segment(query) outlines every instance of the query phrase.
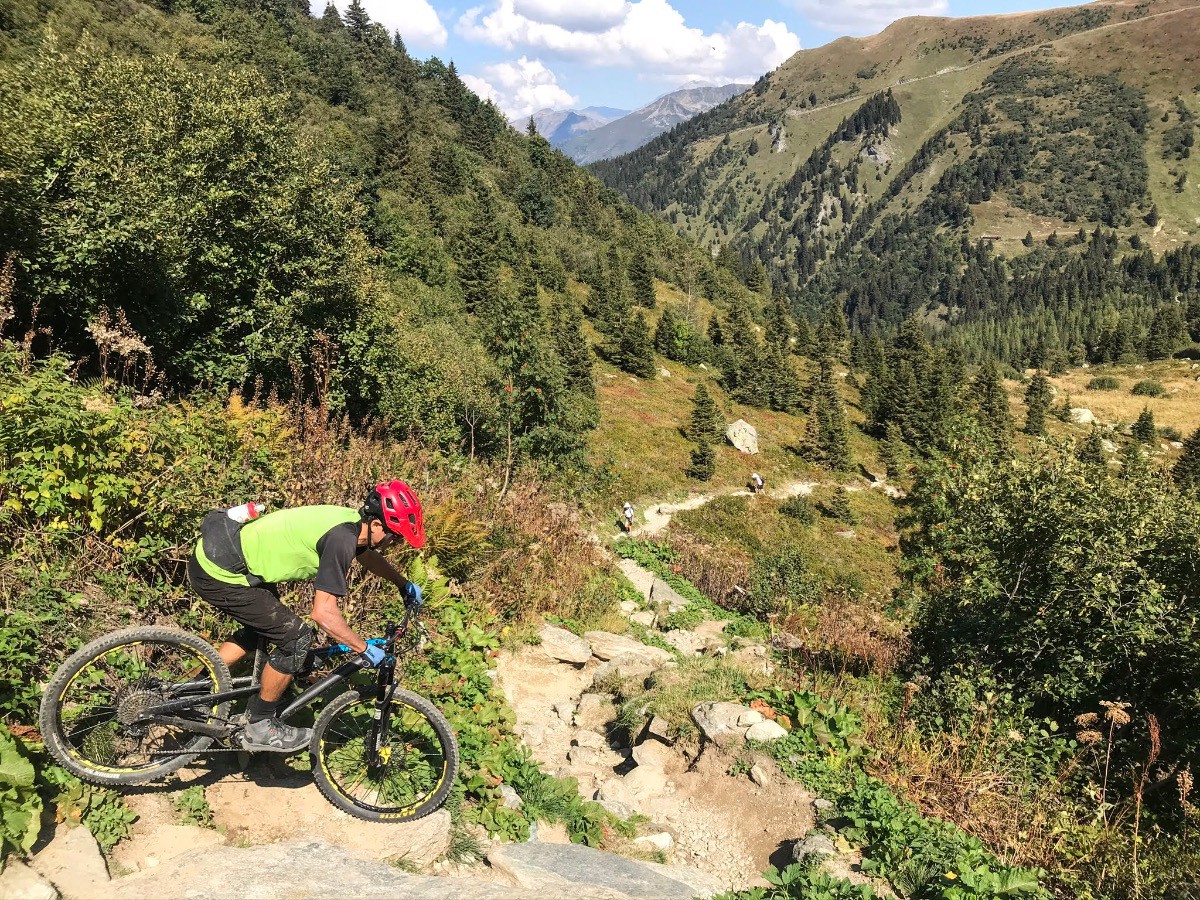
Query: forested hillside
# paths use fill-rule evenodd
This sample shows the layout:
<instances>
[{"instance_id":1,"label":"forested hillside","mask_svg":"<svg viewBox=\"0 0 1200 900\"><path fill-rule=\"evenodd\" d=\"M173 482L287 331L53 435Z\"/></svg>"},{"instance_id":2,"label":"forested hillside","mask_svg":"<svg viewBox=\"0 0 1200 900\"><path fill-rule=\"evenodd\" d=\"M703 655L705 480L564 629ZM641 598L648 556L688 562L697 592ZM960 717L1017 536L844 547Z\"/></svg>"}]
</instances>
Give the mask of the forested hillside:
<instances>
[{"instance_id":1,"label":"forested hillside","mask_svg":"<svg viewBox=\"0 0 1200 900\"><path fill-rule=\"evenodd\" d=\"M581 333L581 280L611 286L603 319L612 359L628 367L630 354L650 352L630 310L634 276L643 299L657 277L706 292L720 303L742 289L667 227L635 211L540 138L513 132L497 109L468 91L450 63L415 60L359 7L311 20L304 4L86 2L54 0L38 5L7 1L0 9L0 252L13 254L13 333L28 335L38 353L53 348L89 358L84 370L97 373L107 357L142 358L154 382L167 391L200 384L254 386L285 395L318 389L334 410L387 419L393 432L461 451L570 459L595 421L590 356Z\"/></svg>"},{"instance_id":2,"label":"forested hillside","mask_svg":"<svg viewBox=\"0 0 1200 900\"><path fill-rule=\"evenodd\" d=\"M753 285L768 283L809 316L832 301L843 305L857 331L894 327L913 314L955 336L972 359L990 353L1018 366L1163 354L1200 338L1196 235L1200 233L1200 176L1191 152L1200 102L1200 11L1182 2L1111 3L994 18L901 20L870 40L843 39L797 55L743 94L625 157L592 166L605 182L720 252L718 261Z\"/></svg>"}]
</instances>

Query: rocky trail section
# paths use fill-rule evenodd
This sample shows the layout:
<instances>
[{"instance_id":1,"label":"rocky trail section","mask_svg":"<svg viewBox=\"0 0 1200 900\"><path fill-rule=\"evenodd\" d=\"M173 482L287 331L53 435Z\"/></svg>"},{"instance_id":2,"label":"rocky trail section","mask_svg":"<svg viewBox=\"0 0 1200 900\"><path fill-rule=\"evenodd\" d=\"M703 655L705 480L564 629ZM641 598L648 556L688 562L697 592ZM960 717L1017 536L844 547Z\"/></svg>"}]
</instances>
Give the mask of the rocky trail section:
<instances>
[{"instance_id":1,"label":"rocky trail section","mask_svg":"<svg viewBox=\"0 0 1200 900\"><path fill-rule=\"evenodd\" d=\"M675 741L667 723L650 714L620 722L612 687L615 682L670 683L691 658L720 656L752 677L767 677L774 669L767 646L724 634L725 622L706 618L690 629L657 630L665 615L685 609L689 602L655 574L627 558L617 564L644 599L623 603L621 612L659 647L642 643L631 635L592 630L580 636L548 624L541 629L539 643L498 658L496 679L516 715L518 734L548 772L577 779L580 794L621 817L640 816L640 832L623 850L632 858L570 844L563 827L538 823L528 844L487 843L487 862L464 867L445 861L451 838L450 815L443 809L413 824L367 824L334 809L319 795L308 773L265 754L239 772L230 757L214 757L202 767L180 771L182 785L204 784L215 829L181 824L169 797L181 784L135 790L126 799L138 816L132 835L106 860L88 830L60 825L52 840L25 865L14 860L0 876L0 897L12 900L178 897L300 898L337 892L372 897L499 898L568 896L582 900L708 896L726 889L762 885L761 871L817 852L827 870L861 882L852 857L837 852L816 824L814 799L801 785L782 776L763 746L787 733L757 711L731 701L702 702L690 711L697 740ZM777 499L810 494L818 483L795 480L766 492ZM714 498L707 495L657 509L659 531L676 511L697 508Z\"/></svg>"}]
</instances>

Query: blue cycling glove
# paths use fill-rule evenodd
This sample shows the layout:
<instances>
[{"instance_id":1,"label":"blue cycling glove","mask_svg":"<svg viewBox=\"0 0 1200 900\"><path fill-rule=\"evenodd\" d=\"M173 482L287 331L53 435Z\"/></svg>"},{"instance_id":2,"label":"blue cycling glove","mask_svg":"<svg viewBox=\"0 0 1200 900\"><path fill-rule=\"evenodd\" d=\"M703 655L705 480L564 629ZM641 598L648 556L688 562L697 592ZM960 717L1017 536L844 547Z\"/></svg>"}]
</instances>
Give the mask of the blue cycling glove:
<instances>
[{"instance_id":1,"label":"blue cycling glove","mask_svg":"<svg viewBox=\"0 0 1200 900\"><path fill-rule=\"evenodd\" d=\"M419 607L423 604L423 592L420 586L415 583L410 581L404 589L403 593L406 599L406 603L412 606Z\"/></svg>"},{"instance_id":2,"label":"blue cycling glove","mask_svg":"<svg viewBox=\"0 0 1200 900\"><path fill-rule=\"evenodd\" d=\"M369 668L373 668L378 666L384 661L386 654L383 648L369 643L366 648L360 655L360 659L364 665Z\"/></svg>"}]
</instances>

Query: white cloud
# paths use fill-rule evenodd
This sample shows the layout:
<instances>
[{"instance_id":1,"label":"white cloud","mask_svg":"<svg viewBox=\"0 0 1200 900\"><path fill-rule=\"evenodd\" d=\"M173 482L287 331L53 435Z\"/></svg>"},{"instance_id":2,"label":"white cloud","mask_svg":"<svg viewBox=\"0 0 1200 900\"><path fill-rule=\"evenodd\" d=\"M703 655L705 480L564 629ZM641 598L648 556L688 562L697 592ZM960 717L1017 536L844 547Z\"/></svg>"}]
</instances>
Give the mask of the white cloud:
<instances>
[{"instance_id":1,"label":"white cloud","mask_svg":"<svg viewBox=\"0 0 1200 900\"><path fill-rule=\"evenodd\" d=\"M408 47L445 47L449 35L437 12L428 0L362 0L363 7L372 19L385 27L391 35L398 31ZM325 8L325 0L312 0L313 13L319 16ZM349 0L336 0L336 6L343 14L349 4Z\"/></svg>"},{"instance_id":2,"label":"white cloud","mask_svg":"<svg viewBox=\"0 0 1200 900\"><path fill-rule=\"evenodd\" d=\"M787 0L791 5L807 16L815 26L842 34L865 36L879 32L894 20L908 16L923 15L939 16L948 14L949 0L843 0L837 3L830 3L825 0Z\"/></svg>"},{"instance_id":3,"label":"white cloud","mask_svg":"<svg viewBox=\"0 0 1200 900\"><path fill-rule=\"evenodd\" d=\"M800 49L800 40L785 24L767 19L760 25L744 22L714 33L687 26L682 15L665 0L639 0L618 5L610 0L600 0L599 7L612 19L608 27L584 28L569 18L564 0L496 0L489 6L470 8L459 20L455 30L465 38L510 49L522 48L553 54L585 65L622 67L652 73L653 79L676 83L691 78L725 81L751 80L775 67Z\"/></svg>"},{"instance_id":4,"label":"white cloud","mask_svg":"<svg viewBox=\"0 0 1200 900\"><path fill-rule=\"evenodd\" d=\"M629 4L624 0L552 0L514 0L513 5L517 14L535 21L561 26L565 29L588 32L603 31L619 23L627 13Z\"/></svg>"},{"instance_id":5,"label":"white cloud","mask_svg":"<svg viewBox=\"0 0 1200 900\"><path fill-rule=\"evenodd\" d=\"M579 100L557 84L556 76L539 60L522 57L516 60L482 66L479 75L462 75L463 82L481 98L492 100L510 119L527 116L536 111L546 108L567 108L577 104Z\"/></svg>"}]
</instances>

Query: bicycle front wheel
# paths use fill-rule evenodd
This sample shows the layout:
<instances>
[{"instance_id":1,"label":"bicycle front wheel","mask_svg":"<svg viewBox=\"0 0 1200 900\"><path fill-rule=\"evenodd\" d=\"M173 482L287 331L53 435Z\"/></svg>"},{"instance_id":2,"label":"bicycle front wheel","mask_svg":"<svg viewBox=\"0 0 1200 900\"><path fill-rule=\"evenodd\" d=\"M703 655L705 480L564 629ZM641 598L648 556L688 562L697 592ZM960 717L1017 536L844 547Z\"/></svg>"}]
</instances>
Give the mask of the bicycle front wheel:
<instances>
[{"instance_id":1,"label":"bicycle front wheel","mask_svg":"<svg viewBox=\"0 0 1200 900\"><path fill-rule=\"evenodd\" d=\"M212 646L199 637L174 628L137 627L115 632L88 643L66 660L48 684L41 703L39 722L46 749L63 767L85 781L103 785L130 785L156 780L186 765L214 741L189 729L190 722L201 724L219 723L227 717L230 702L214 703L209 698L232 687L228 668ZM194 697L196 703L171 714L176 721L167 725L147 717L146 712L162 703Z\"/></svg>"},{"instance_id":2,"label":"bicycle front wheel","mask_svg":"<svg viewBox=\"0 0 1200 900\"><path fill-rule=\"evenodd\" d=\"M315 758L314 779L322 794L337 808L362 819L379 822L397 822L417 820L437 810L445 801L457 776L459 760L456 740L448 721L428 700L411 692L396 689L373 762L367 746L377 707L376 701L351 690L328 705L315 724L310 750Z\"/></svg>"}]
</instances>

